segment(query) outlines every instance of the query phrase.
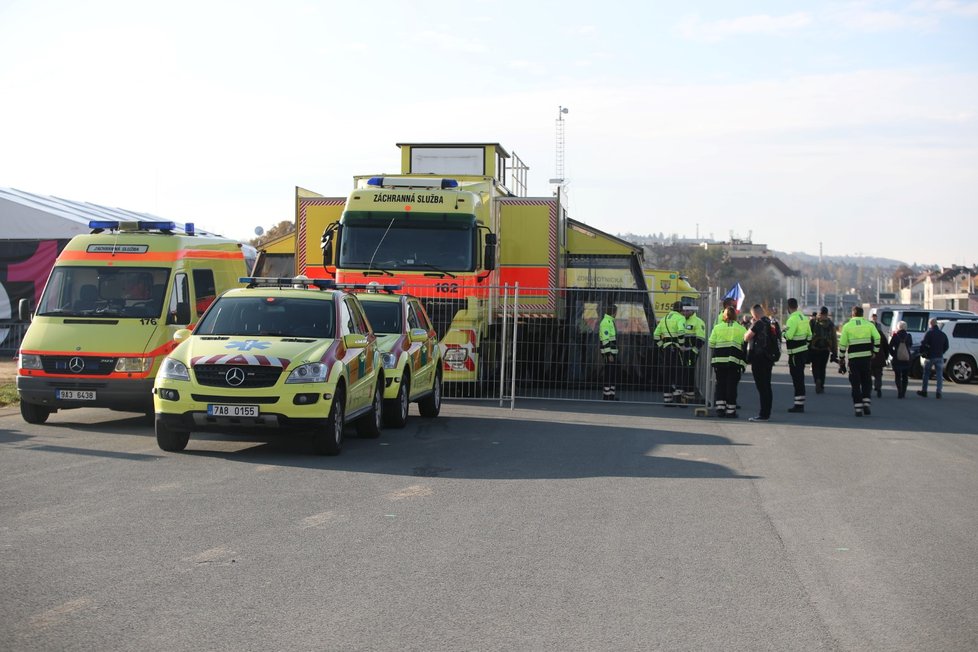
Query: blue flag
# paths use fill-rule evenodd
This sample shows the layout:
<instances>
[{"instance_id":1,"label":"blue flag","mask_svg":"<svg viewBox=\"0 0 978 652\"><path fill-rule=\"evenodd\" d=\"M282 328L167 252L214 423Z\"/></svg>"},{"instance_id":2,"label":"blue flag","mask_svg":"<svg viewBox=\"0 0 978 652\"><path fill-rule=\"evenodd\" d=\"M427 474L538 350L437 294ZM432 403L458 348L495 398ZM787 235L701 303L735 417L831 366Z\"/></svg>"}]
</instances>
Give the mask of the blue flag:
<instances>
[{"instance_id":1,"label":"blue flag","mask_svg":"<svg viewBox=\"0 0 978 652\"><path fill-rule=\"evenodd\" d=\"M740 311L746 295L738 281L728 292L723 298L726 299L731 298L736 300L736 308L738 312Z\"/></svg>"}]
</instances>

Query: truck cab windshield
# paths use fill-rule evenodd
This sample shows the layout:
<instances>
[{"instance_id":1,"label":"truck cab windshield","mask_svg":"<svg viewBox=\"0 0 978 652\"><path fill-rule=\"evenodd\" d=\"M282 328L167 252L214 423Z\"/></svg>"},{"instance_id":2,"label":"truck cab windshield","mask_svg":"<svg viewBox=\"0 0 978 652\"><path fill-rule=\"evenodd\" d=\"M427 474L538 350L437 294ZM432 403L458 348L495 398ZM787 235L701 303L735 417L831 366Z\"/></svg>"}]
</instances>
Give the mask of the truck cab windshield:
<instances>
[{"instance_id":1,"label":"truck cab windshield","mask_svg":"<svg viewBox=\"0 0 978 652\"><path fill-rule=\"evenodd\" d=\"M352 269L473 271L476 258L476 231L474 219L455 216L424 214L377 213L363 214L349 213L344 216L338 264L341 268Z\"/></svg>"}]
</instances>

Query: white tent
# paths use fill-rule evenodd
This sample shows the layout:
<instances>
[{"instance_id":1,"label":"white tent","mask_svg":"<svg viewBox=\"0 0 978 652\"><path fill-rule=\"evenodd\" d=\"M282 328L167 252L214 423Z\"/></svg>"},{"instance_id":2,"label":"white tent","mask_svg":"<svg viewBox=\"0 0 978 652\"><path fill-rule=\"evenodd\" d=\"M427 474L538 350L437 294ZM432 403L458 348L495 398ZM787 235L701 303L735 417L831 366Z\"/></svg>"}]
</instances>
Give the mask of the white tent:
<instances>
[{"instance_id":1,"label":"white tent","mask_svg":"<svg viewBox=\"0 0 978 652\"><path fill-rule=\"evenodd\" d=\"M0 239L23 240L69 239L73 236L92 232L88 225L90 220L143 221L173 221L153 215L48 196L38 195L10 188L0 187ZM178 231L183 231L185 224L175 221ZM216 235L196 228L199 235Z\"/></svg>"}]
</instances>

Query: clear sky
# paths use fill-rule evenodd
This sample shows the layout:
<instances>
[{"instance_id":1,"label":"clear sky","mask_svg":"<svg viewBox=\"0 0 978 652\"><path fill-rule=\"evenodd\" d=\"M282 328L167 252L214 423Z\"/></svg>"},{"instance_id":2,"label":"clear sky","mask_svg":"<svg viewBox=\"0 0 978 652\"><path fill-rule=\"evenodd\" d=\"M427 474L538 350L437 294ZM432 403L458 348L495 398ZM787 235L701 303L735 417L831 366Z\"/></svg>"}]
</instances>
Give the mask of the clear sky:
<instances>
[{"instance_id":1,"label":"clear sky","mask_svg":"<svg viewBox=\"0 0 978 652\"><path fill-rule=\"evenodd\" d=\"M779 250L832 254L871 254L924 263L978 263L978 0L625 2L473 1L278 2L0 0L0 186L158 214L241 238L251 238L254 228L293 218L293 188L298 185L328 195L346 195L354 175L398 171L397 142L500 142L530 165L530 195L549 195L555 170L555 123L559 106L566 106L566 166L571 216L607 231L748 237Z\"/></svg>"}]
</instances>

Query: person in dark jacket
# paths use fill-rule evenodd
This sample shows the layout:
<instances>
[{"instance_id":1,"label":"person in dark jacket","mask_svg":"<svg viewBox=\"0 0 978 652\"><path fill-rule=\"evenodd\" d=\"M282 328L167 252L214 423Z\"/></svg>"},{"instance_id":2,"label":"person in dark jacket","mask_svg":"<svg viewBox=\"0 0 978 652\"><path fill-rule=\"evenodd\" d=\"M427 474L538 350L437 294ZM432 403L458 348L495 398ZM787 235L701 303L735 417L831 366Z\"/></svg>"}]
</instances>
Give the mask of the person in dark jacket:
<instances>
[{"instance_id":1,"label":"person in dark jacket","mask_svg":"<svg viewBox=\"0 0 978 652\"><path fill-rule=\"evenodd\" d=\"M816 316L811 320L810 325L812 332L812 339L810 345L810 357L812 364L812 374L817 394L823 393L826 376L826 368L829 361L837 362L837 344L838 340L835 326L829 315L827 306L822 306Z\"/></svg>"},{"instance_id":2,"label":"person in dark jacket","mask_svg":"<svg viewBox=\"0 0 978 652\"><path fill-rule=\"evenodd\" d=\"M892 356L891 363L899 399L905 398L909 380L909 372L911 364L913 339L911 334L906 331L907 325L905 321L900 321L896 325L893 335L888 344Z\"/></svg>"},{"instance_id":3,"label":"person in dark jacket","mask_svg":"<svg viewBox=\"0 0 978 652\"><path fill-rule=\"evenodd\" d=\"M928 382L932 368L936 371L936 398L940 399L942 395L944 361L943 357L949 347L949 342L947 337L939 327L936 319L931 318L929 322L930 327L922 339L920 349L920 355L923 365L922 388L916 393L922 397L927 397Z\"/></svg>"},{"instance_id":4,"label":"person in dark jacket","mask_svg":"<svg viewBox=\"0 0 978 652\"><path fill-rule=\"evenodd\" d=\"M882 381L883 371L890 355L890 351L887 340L878 321L875 312L871 317L871 321L876 328L880 336L880 345L879 349L873 356L871 360L870 369L873 380L873 387L878 398L882 396Z\"/></svg>"},{"instance_id":5,"label":"person in dark jacket","mask_svg":"<svg viewBox=\"0 0 978 652\"><path fill-rule=\"evenodd\" d=\"M751 310L753 321L750 329L745 332L744 339L748 346L748 361L751 366L753 379L759 395L760 407L759 414L748 419L753 422L765 422L769 420L773 401L773 392L771 384L773 363L765 352L767 338L777 338L777 334L771 320L765 315L761 304L755 304Z\"/></svg>"}]
</instances>

